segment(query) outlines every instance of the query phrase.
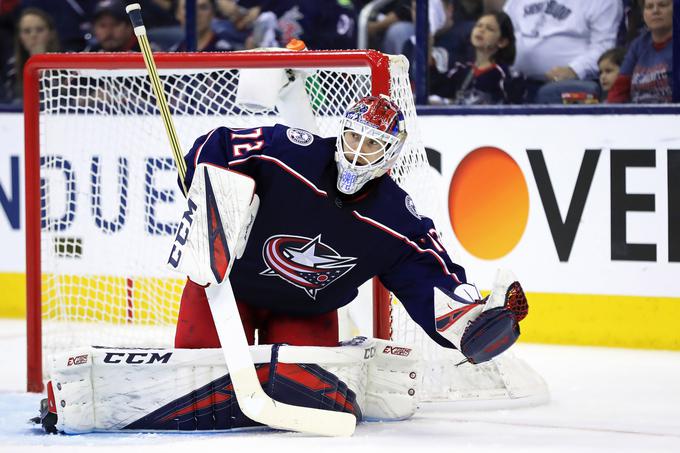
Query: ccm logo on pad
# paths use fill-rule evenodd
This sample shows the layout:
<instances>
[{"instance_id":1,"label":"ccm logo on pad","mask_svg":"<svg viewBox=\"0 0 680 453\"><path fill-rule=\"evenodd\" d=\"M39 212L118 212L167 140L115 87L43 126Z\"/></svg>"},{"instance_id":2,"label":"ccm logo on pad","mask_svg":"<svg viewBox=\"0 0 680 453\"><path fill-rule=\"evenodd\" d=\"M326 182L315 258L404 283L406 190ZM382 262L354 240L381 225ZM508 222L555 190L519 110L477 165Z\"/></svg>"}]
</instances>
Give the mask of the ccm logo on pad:
<instances>
[{"instance_id":1,"label":"ccm logo on pad","mask_svg":"<svg viewBox=\"0 0 680 453\"><path fill-rule=\"evenodd\" d=\"M384 350L383 351L384 354L388 354L402 356L406 357L410 355L411 351L411 349L410 348L400 347L386 346Z\"/></svg>"},{"instance_id":2,"label":"ccm logo on pad","mask_svg":"<svg viewBox=\"0 0 680 453\"><path fill-rule=\"evenodd\" d=\"M162 354L156 352L148 353L135 353L131 352L127 353L119 352L107 352L103 360L104 363L115 364L121 363L134 364L152 364L158 362L163 363L167 363L172 355L172 351Z\"/></svg>"}]
</instances>

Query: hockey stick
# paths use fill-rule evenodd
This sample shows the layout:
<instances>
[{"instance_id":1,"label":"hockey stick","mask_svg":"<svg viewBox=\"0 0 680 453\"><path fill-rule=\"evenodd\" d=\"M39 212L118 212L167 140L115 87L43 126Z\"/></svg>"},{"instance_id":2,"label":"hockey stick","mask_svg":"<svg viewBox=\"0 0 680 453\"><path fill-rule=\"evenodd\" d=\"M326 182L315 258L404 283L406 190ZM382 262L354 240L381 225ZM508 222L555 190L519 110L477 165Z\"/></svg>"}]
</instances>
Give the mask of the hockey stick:
<instances>
[{"instance_id":1,"label":"hockey stick","mask_svg":"<svg viewBox=\"0 0 680 453\"><path fill-rule=\"evenodd\" d=\"M264 392L256 373L228 275L225 275L221 283L206 288L206 295L239 406L244 414L252 420L275 428L328 436L350 436L354 431L356 424L356 417L350 413L337 412L285 404L274 400ZM140 45L156 97L157 102L170 142L180 178L183 182L186 172L186 166L179 146L179 142L164 94L150 47L141 15L141 5L134 3L126 7ZM183 187L185 195L188 191Z\"/></svg>"},{"instance_id":2,"label":"hockey stick","mask_svg":"<svg viewBox=\"0 0 680 453\"><path fill-rule=\"evenodd\" d=\"M184 180L186 172L186 164L184 160L179 141L169 109L168 104L156 66L146 32L141 13L141 7L139 3L132 3L126 6L126 10L133 25L134 31L139 43L152 87L156 98L156 103L162 118L170 144L174 159L180 178L184 196L188 193Z\"/></svg>"}]
</instances>

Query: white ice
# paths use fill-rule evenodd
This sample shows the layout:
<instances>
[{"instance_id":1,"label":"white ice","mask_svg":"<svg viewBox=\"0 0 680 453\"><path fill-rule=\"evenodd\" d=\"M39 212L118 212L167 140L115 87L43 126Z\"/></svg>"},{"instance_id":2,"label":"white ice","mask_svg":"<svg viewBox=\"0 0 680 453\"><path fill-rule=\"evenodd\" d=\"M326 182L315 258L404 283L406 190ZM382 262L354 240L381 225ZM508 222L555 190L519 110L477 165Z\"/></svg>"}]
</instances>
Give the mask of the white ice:
<instances>
[{"instance_id":1,"label":"white ice","mask_svg":"<svg viewBox=\"0 0 680 453\"><path fill-rule=\"evenodd\" d=\"M76 436L46 435L25 422L37 414L40 395L25 393L25 330L23 322L0 320L0 349L3 361L0 373L0 452L33 452L42 451L74 453L87 451L128 453L136 451L173 453L242 452L310 453L315 452L409 452L414 453L473 452L669 452L680 453L680 352L519 344L514 347L516 355L524 359L544 377L550 387L551 401L539 407L498 410L461 411L453 404L424 404L413 419L401 422L360 424L352 438L320 438L285 432L267 431L209 434L92 434Z\"/></svg>"}]
</instances>

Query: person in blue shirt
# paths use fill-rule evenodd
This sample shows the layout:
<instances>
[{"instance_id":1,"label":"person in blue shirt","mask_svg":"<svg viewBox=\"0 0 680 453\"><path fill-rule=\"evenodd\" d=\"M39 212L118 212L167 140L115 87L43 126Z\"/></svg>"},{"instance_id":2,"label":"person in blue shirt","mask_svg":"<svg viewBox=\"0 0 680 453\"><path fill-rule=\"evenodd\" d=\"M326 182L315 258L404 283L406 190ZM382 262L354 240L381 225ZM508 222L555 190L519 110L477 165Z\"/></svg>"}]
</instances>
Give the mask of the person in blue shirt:
<instances>
[{"instance_id":1,"label":"person in blue shirt","mask_svg":"<svg viewBox=\"0 0 680 453\"><path fill-rule=\"evenodd\" d=\"M672 103L673 57L673 2L669 0L644 0L642 4L643 8L643 18L648 29L631 43L621 66L619 74L608 93L607 102L612 103Z\"/></svg>"},{"instance_id":2,"label":"person in blue shirt","mask_svg":"<svg viewBox=\"0 0 680 453\"><path fill-rule=\"evenodd\" d=\"M338 342L337 309L351 302L357 295L359 286L376 276L403 304L410 316L435 341L444 347L460 349L473 362L485 361L508 348L519 335L518 323L527 313L526 299L519 284L514 282L497 306L491 306L467 280L464 268L452 261L439 240L433 222L418 212L411 198L388 174L400 154L407 136L403 114L389 98L370 96L362 99L347 110L339 137L321 138L305 130L279 125L238 130L220 127L197 139L185 159L187 169L184 185L190 187L198 163L207 163L244 174L255 179L260 206L242 257L235 262L230 278L248 340L253 345L256 329L260 344L286 343L294 345L336 346ZM175 346L181 348L212 348L220 346L203 287L188 279L182 296L176 331ZM435 302L436 292L444 293L447 302L438 306ZM465 337L477 339L468 344Z\"/></svg>"}]
</instances>

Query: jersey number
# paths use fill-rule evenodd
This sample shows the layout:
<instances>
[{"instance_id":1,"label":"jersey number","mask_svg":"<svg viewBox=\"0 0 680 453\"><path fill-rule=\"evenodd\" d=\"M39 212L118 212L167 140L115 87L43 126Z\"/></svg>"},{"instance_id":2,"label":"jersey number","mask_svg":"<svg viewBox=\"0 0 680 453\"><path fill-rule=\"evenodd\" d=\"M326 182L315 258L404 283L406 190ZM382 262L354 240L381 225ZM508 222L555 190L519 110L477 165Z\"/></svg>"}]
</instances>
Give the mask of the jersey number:
<instances>
[{"instance_id":1,"label":"jersey number","mask_svg":"<svg viewBox=\"0 0 680 453\"><path fill-rule=\"evenodd\" d=\"M264 140L256 140L262 136L262 128L258 128L248 133L231 132L231 140L240 139L249 139L253 141L232 145L233 156L236 158L253 151L260 150L264 144Z\"/></svg>"}]
</instances>

